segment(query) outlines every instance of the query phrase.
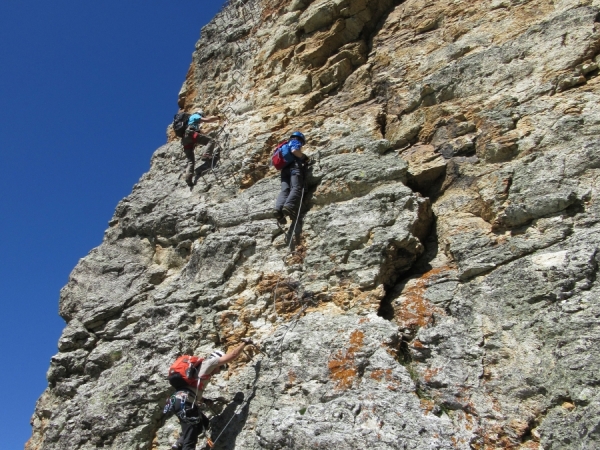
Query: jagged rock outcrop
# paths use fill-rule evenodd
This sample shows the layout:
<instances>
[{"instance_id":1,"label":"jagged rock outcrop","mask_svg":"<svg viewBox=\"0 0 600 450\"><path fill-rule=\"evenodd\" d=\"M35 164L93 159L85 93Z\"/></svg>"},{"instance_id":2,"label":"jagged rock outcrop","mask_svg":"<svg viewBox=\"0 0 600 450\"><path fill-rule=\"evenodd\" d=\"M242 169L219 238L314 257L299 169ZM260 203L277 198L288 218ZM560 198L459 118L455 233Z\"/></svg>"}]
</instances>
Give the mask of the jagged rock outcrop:
<instances>
[{"instance_id":1,"label":"jagged rock outcrop","mask_svg":"<svg viewBox=\"0 0 600 450\"><path fill-rule=\"evenodd\" d=\"M480 0L475 2L406 0L244 0L232 2L204 29L179 98L180 105L228 117L217 137L222 150L216 168L201 166L197 186L190 192L181 176L185 159L178 141L171 139L153 155L150 169L117 207L102 244L79 262L60 296L60 315L68 322L48 371L49 387L37 403L28 449L166 449L179 432L176 420L161 421L161 405L171 391L163 375L179 353L203 354L216 346L226 349L247 335L261 342L261 352L248 353L209 389L233 400L212 419L212 436L218 448L445 449L592 449L600 446L600 288L598 284L600 129L599 97L600 0ZM283 230L268 216L279 188L277 173L266 165L275 143L297 128L307 134L312 159L299 225Z\"/></svg>"}]
</instances>

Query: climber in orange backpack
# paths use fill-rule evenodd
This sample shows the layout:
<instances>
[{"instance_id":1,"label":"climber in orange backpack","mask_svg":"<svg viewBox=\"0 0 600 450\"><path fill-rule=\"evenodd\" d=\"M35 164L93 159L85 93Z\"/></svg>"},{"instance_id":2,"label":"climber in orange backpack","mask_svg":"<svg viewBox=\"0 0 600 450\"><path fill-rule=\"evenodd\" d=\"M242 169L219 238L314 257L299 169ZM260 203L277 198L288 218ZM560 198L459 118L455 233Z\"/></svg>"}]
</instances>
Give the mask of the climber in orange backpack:
<instances>
[{"instance_id":1,"label":"climber in orange backpack","mask_svg":"<svg viewBox=\"0 0 600 450\"><path fill-rule=\"evenodd\" d=\"M289 140L281 142L277 147L272 156L272 164L277 170L281 170L281 190L276 202L273 212L274 217L282 224L286 223L285 216L289 216L292 221L296 219L301 200L309 157L302 152L302 148L306 142L304 134L298 131L291 133Z\"/></svg>"},{"instance_id":2,"label":"climber in orange backpack","mask_svg":"<svg viewBox=\"0 0 600 450\"><path fill-rule=\"evenodd\" d=\"M204 134L200 133L202 123L208 123L220 121L220 116L212 116L206 117L203 111L199 110L191 115L180 110L174 117L173 124L173 129L176 135L181 138L181 141L187 161L185 175L185 180L190 188L194 186L194 180L195 158L194 152L196 145L207 145L201 158L203 160L207 160L213 157L213 152L215 144L214 139Z\"/></svg>"},{"instance_id":3,"label":"climber in orange backpack","mask_svg":"<svg viewBox=\"0 0 600 450\"><path fill-rule=\"evenodd\" d=\"M176 443L172 446L172 450L194 450L200 433L208 428L208 418L199 410L211 401L202 397L204 391L212 376L220 373L223 368L227 368L228 363L238 358L246 345L253 345L252 339L242 339L242 343L231 352L226 354L218 350L213 351L206 359L194 356L184 355L178 358L169 369L168 381L177 390L168 400L163 412L166 414L172 412L178 417L182 429L180 436Z\"/></svg>"}]
</instances>

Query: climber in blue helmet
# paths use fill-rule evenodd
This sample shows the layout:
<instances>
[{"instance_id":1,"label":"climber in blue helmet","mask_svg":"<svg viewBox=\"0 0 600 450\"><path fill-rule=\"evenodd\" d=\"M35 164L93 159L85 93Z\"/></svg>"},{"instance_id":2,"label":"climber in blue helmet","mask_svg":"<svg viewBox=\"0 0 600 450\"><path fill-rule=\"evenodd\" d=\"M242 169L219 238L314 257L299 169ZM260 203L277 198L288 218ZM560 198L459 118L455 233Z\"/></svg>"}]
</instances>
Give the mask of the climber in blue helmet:
<instances>
[{"instance_id":1,"label":"climber in blue helmet","mask_svg":"<svg viewBox=\"0 0 600 450\"><path fill-rule=\"evenodd\" d=\"M276 219L282 224L286 223L285 215L289 217L293 222L297 217L304 185L305 172L310 158L301 151L306 142L304 134L299 131L295 131L290 136L288 141L284 144L287 148L283 148L284 152L292 156L291 161L284 166L281 170L281 190L276 202L273 212Z\"/></svg>"}]
</instances>

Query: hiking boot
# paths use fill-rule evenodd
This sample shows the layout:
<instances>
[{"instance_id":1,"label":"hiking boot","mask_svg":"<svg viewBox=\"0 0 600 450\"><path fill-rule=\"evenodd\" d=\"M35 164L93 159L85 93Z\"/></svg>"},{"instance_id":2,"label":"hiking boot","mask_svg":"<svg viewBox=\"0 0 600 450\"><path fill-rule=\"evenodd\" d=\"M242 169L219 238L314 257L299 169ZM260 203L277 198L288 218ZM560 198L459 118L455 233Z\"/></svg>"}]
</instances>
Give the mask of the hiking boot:
<instances>
[{"instance_id":1,"label":"hiking boot","mask_svg":"<svg viewBox=\"0 0 600 450\"><path fill-rule=\"evenodd\" d=\"M188 175L190 176L186 176L185 181L187 185L191 188L193 188L194 184L192 175Z\"/></svg>"},{"instance_id":2,"label":"hiking boot","mask_svg":"<svg viewBox=\"0 0 600 450\"><path fill-rule=\"evenodd\" d=\"M286 219L281 210L275 208L275 209L272 210L273 216L277 221L280 224L284 225L287 223Z\"/></svg>"},{"instance_id":3,"label":"hiking boot","mask_svg":"<svg viewBox=\"0 0 600 450\"><path fill-rule=\"evenodd\" d=\"M284 206L282 209L283 216L284 215L290 217L290 219L295 220L297 215L297 212L292 209L292 208Z\"/></svg>"}]
</instances>

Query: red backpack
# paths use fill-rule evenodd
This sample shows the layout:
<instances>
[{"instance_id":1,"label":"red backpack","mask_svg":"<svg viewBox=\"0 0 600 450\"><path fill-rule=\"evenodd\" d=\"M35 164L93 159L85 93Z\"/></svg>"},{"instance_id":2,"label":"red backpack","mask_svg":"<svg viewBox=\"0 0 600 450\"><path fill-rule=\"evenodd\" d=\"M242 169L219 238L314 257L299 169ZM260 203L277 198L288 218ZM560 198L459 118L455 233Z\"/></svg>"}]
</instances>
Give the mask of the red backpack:
<instances>
[{"instance_id":1,"label":"red backpack","mask_svg":"<svg viewBox=\"0 0 600 450\"><path fill-rule=\"evenodd\" d=\"M293 154L289 151L289 147L285 147L288 142L286 139L278 144L271 158L271 162L274 167L278 170L282 170L285 166L294 160Z\"/></svg>"},{"instance_id":2,"label":"red backpack","mask_svg":"<svg viewBox=\"0 0 600 450\"><path fill-rule=\"evenodd\" d=\"M184 388L203 389L203 381L209 379L210 375L202 376L199 381L198 376L203 359L198 357L187 355L182 355L173 363L169 369L168 379L170 384L175 388L179 390Z\"/></svg>"}]
</instances>

